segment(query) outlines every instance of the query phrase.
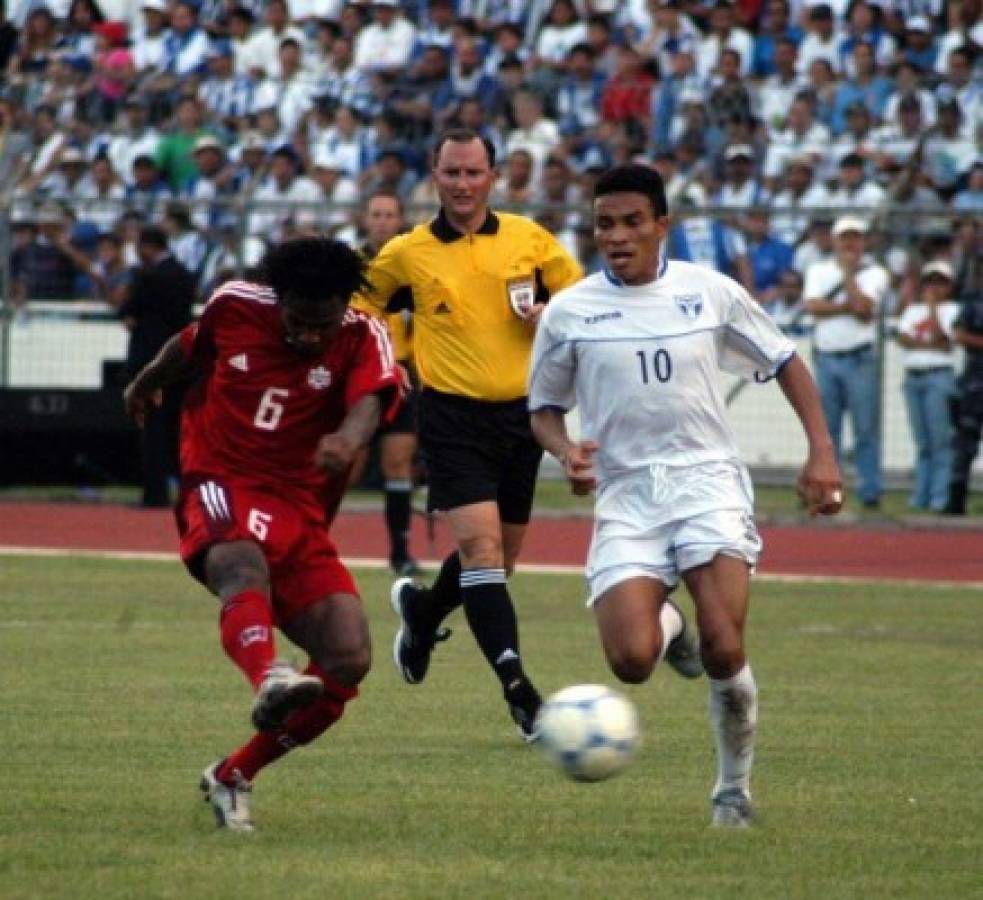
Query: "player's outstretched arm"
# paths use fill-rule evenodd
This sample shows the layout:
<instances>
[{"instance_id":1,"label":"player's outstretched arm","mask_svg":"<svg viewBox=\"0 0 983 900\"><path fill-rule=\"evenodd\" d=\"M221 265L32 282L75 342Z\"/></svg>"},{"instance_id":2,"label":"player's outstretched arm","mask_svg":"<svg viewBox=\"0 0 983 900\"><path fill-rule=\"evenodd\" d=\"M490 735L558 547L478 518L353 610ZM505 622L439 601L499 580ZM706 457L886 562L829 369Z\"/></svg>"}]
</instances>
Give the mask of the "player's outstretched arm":
<instances>
[{"instance_id":1,"label":"player's outstretched arm","mask_svg":"<svg viewBox=\"0 0 983 900\"><path fill-rule=\"evenodd\" d=\"M126 413L142 427L148 410L152 407L159 406L162 400L162 389L193 373L193 362L186 352L179 333L170 338L155 358L143 368L125 388L123 396Z\"/></svg>"},{"instance_id":2,"label":"player's outstretched arm","mask_svg":"<svg viewBox=\"0 0 983 900\"><path fill-rule=\"evenodd\" d=\"M369 394L358 400L348 413L337 431L323 436L319 441L315 454L315 462L318 467L332 474L339 474L347 471L352 465L359 450L367 445L378 427L381 416L382 404L378 394Z\"/></svg>"},{"instance_id":3,"label":"player's outstretched arm","mask_svg":"<svg viewBox=\"0 0 983 900\"><path fill-rule=\"evenodd\" d=\"M811 515L833 515L840 511L843 501L843 484L832 441L828 431L817 388L811 374L798 355L794 355L784 367L777 380L790 404L801 422L807 438L809 450L807 459L798 477L797 490Z\"/></svg>"},{"instance_id":4,"label":"player's outstretched arm","mask_svg":"<svg viewBox=\"0 0 983 900\"><path fill-rule=\"evenodd\" d=\"M551 408L545 408L531 413L531 426L536 439L544 449L560 461L574 494L583 496L595 489L597 483L592 460L598 449L597 443L590 440L575 442L568 436L563 411Z\"/></svg>"}]
</instances>

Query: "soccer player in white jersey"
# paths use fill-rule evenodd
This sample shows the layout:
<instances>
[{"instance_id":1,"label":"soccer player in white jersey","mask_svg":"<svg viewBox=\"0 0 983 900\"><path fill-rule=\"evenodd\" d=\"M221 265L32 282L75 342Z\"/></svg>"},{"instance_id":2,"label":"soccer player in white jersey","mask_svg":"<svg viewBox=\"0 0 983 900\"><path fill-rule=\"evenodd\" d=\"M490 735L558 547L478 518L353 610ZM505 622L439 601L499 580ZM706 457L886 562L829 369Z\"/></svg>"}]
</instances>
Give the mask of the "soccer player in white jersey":
<instances>
[{"instance_id":1,"label":"soccer player in white jersey","mask_svg":"<svg viewBox=\"0 0 983 900\"><path fill-rule=\"evenodd\" d=\"M757 716L756 684L744 650L744 629L749 599L749 577L762 547L753 519L752 487L727 421L718 375L722 371L761 381L775 378L801 422L808 440L808 457L798 478L798 492L813 514L835 514L842 505L842 481L813 379L794 349L755 300L735 281L705 267L663 259L661 248L670 225L663 183L657 171L631 164L608 170L595 187L594 228L606 268L556 295L544 312L535 340L529 388L533 430L541 444L561 462L575 494L596 490L594 535L585 570L601 642L612 672L624 682L644 682L663 655L680 674L697 678L705 668L710 684L710 717L718 752L718 777L712 793L712 822L724 826L746 826L752 817L749 781ZM683 580L695 603L698 643L668 594ZM583 438L575 442L568 434L563 415L576 405L580 412Z\"/></svg>"}]
</instances>

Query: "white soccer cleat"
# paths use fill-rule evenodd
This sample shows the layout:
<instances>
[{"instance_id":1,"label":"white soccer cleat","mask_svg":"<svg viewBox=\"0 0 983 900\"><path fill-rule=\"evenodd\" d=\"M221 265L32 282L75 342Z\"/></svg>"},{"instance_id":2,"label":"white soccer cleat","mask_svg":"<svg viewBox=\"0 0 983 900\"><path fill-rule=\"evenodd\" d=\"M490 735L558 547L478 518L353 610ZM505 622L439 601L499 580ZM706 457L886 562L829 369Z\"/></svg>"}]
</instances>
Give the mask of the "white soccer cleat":
<instances>
[{"instance_id":1,"label":"white soccer cleat","mask_svg":"<svg viewBox=\"0 0 983 900\"><path fill-rule=\"evenodd\" d=\"M673 606L678 612L683 623L683 628L679 635L669 643L664 660L681 676L688 679L695 679L701 677L705 671L702 662L698 638L694 630L690 627L678 606L671 600L664 601Z\"/></svg>"},{"instance_id":2,"label":"white soccer cleat","mask_svg":"<svg viewBox=\"0 0 983 900\"><path fill-rule=\"evenodd\" d=\"M250 832L254 830L250 814L250 805L251 785L236 769L234 783L229 785L217 779L216 773L223 761L219 761L206 768L202 774L199 787L204 795L204 800L210 804L215 814L218 827L240 832Z\"/></svg>"},{"instance_id":3,"label":"white soccer cleat","mask_svg":"<svg viewBox=\"0 0 983 900\"><path fill-rule=\"evenodd\" d=\"M318 699L323 692L323 681L313 676L299 673L287 663L278 661L270 667L256 694L252 710L252 721L255 728L260 731L275 731L283 724L292 712L308 707Z\"/></svg>"}]
</instances>

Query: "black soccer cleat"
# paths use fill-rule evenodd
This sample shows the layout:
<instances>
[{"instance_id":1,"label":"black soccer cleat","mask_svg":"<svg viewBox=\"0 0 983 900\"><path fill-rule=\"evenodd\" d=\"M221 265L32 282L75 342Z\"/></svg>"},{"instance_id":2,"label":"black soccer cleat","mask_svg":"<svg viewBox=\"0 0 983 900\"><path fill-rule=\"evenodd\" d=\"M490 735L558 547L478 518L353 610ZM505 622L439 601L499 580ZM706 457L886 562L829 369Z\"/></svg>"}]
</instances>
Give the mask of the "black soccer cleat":
<instances>
[{"instance_id":1,"label":"black soccer cleat","mask_svg":"<svg viewBox=\"0 0 983 900\"><path fill-rule=\"evenodd\" d=\"M429 666L432 652L436 643L447 640L451 634L450 629L421 628L415 606L423 590L407 576L394 582L391 591L391 604L401 621L400 626L395 636L393 648L394 663L402 678L409 684L419 684L425 679Z\"/></svg>"},{"instance_id":2,"label":"black soccer cleat","mask_svg":"<svg viewBox=\"0 0 983 900\"><path fill-rule=\"evenodd\" d=\"M538 740L538 733L536 727L536 718L542 706L542 698L528 678L521 677L505 688L504 695L511 716L522 739L528 743Z\"/></svg>"}]
</instances>

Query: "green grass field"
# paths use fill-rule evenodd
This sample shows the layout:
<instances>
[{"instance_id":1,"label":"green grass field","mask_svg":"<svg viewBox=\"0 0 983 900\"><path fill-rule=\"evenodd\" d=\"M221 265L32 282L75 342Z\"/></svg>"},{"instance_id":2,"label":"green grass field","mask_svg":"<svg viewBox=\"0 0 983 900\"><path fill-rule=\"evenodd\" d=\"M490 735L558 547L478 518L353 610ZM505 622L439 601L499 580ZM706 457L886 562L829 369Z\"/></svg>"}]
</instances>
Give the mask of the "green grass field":
<instances>
[{"instance_id":1,"label":"green grass field","mask_svg":"<svg viewBox=\"0 0 983 900\"><path fill-rule=\"evenodd\" d=\"M427 684L411 688L399 681L388 658L393 624L383 573L359 573L376 640L376 668L343 723L318 744L287 758L258 778L253 803L256 835L220 833L195 789L199 771L247 735L249 690L219 650L214 603L175 564L0 557L0 753L0 898L79 898L530 898L959 898L983 895L980 686L983 682L983 593L968 590L757 583L749 644L760 687L761 718L755 784L760 823L748 832L719 832L707 827L713 754L706 718L706 687L660 671L649 685L627 690L640 708L646 744L634 767L610 782L586 786L564 780L535 749L521 745L462 620L453 639L439 648ZM612 682L603 665L578 578L521 576L515 579L527 662L544 690L584 681Z\"/></svg>"}]
</instances>

